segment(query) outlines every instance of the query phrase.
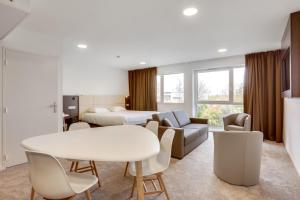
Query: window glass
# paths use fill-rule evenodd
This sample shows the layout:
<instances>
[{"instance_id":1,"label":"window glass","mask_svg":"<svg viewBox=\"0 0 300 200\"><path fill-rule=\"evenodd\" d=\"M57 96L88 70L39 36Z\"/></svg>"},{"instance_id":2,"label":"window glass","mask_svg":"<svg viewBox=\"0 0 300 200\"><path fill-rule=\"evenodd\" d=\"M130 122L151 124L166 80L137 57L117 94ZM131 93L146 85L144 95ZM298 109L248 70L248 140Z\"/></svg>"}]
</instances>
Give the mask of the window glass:
<instances>
[{"instance_id":1,"label":"window glass","mask_svg":"<svg viewBox=\"0 0 300 200\"><path fill-rule=\"evenodd\" d=\"M229 99L229 70L226 70L222 71L216 71L202 72L198 73L198 101L228 101Z\"/></svg>"},{"instance_id":2,"label":"window glass","mask_svg":"<svg viewBox=\"0 0 300 200\"><path fill-rule=\"evenodd\" d=\"M243 112L243 100L244 78L244 74L246 68L242 67L231 68L221 69L202 71L196 71L195 74L197 81L195 88L196 98L196 116L209 119L210 128L217 129L223 129L223 117L231 113L239 113Z\"/></svg>"},{"instance_id":3,"label":"window glass","mask_svg":"<svg viewBox=\"0 0 300 200\"><path fill-rule=\"evenodd\" d=\"M233 80L234 86L233 86L234 88L233 90L234 94L234 102L238 102L242 103L243 101L243 95L244 79L244 74L245 68L234 68L233 72L234 78L234 82Z\"/></svg>"},{"instance_id":4,"label":"window glass","mask_svg":"<svg viewBox=\"0 0 300 200\"><path fill-rule=\"evenodd\" d=\"M184 101L184 74L182 73L180 74L176 74L164 75L164 93L163 91L164 99L164 103L183 103Z\"/></svg>"}]
</instances>

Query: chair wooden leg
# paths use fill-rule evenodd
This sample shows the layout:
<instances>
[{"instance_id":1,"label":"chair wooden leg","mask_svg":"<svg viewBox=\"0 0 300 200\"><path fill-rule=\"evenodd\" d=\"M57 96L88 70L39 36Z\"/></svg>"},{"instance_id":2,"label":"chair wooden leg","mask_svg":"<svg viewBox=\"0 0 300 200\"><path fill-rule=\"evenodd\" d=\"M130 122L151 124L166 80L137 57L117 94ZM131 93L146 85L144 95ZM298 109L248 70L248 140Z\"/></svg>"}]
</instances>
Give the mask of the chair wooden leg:
<instances>
[{"instance_id":1,"label":"chair wooden leg","mask_svg":"<svg viewBox=\"0 0 300 200\"><path fill-rule=\"evenodd\" d=\"M95 175L94 168L92 161L89 161L89 168L92 170L90 170L92 173L92 175Z\"/></svg>"},{"instance_id":2,"label":"chair wooden leg","mask_svg":"<svg viewBox=\"0 0 300 200\"><path fill-rule=\"evenodd\" d=\"M92 161L93 168L96 176L97 176L98 180L98 186L101 187L100 179L99 176L97 168L95 161Z\"/></svg>"},{"instance_id":3,"label":"chair wooden leg","mask_svg":"<svg viewBox=\"0 0 300 200\"><path fill-rule=\"evenodd\" d=\"M72 172L74 167L75 162L73 161L72 161L70 169L70 172Z\"/></svg>"},{"instance_id":4,"label":"chair wooden leg","mask_svg":"<svg viewBox=\"0 0 300 200\"><path fill-rule=\"evenodd\" d=\"M132 198L133 197L134 189L136 185L136 177L134 177L134 180L131 193L130 198Z\"/></svg>"},{"instance_id":5,"label":"chair wooden leg","mask_svg":"<svg viewBox=\"0 0 300 200\"><path fill-rule=\"evenodd\" d=\"M129 164L129 162L127 162L126 165L124 173L124 178L127 174Z\"/></svg>"},{"instance_id":6,"label":"chair wooden leg","mask_svg":"<svg viewBox=\"0 0 300 200\"><path fill-rule=\"evenodd\" d=\"M170 200L168 193L165 186L164 182L162 178L161 173L159 173L158 175L157 173L157 177L162 190L165 194L167 198L167 200Z\"/></svg>"},{"instance_id":7,"label":"chair wooden leg","mask_svg":"<svg viewBox=\"0 0 300 200\"><path fill-rule=\"evenodd\" d=\"M89 190L88 190L84 193L86 193L86 196L87 200L92 200L91 194Z\"/></svg>"},{"instance_id":8,"label":"chair wooden leg","mask_svg":"<svg viewBox=\"0 0 300 200\"><path fill-rule=\"evenodd\" d=\"M75 167L74 171L77 172L78 171L78 167L79 163L77 160L75 163Z\"/></svg>"},{"instance_id":9,"label":"chair wooden leg","mask_svg":"<svg viewBox=\"0 0 300 200\"><path fill-rule=\"evenodd\" d=\"M33 187L32 186L31 191L30 200L34 200L35 191Z\"/></svg>"}]
</instances>

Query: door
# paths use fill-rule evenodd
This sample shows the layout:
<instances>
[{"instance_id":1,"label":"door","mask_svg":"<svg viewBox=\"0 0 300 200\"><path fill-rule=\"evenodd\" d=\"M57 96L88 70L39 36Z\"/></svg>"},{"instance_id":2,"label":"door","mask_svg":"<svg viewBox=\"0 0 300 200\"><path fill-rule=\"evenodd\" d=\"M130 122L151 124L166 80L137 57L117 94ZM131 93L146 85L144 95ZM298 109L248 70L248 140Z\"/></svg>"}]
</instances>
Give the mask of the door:
<instances>
[{"instance_id":1,"label":"door","mask_svg":"<svg viewBox=\"0 0 300 200\"><path fill-rule=\"evenodd\" d=\"M3 125L5 140L6 168L26 162L26 158L24 150L21 146L21 141L27 138L34 136L56 132L58 131L58 116L59 112L57 112L56 103L58 99L58 59L54 57L50 57L38 55L5 49L6 64L3 69L4 82L3 89L3 105L4 109L3 120Z\"/></svg>"}]
</instances>

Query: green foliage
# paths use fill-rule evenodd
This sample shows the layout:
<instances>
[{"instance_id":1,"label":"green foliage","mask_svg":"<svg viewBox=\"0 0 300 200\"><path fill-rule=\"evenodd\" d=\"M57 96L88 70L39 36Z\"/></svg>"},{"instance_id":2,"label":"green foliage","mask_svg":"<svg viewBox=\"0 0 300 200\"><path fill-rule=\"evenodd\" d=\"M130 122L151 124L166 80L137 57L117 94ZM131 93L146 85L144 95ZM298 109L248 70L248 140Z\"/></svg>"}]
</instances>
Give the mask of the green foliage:
<instances>
[{"instance_id":1,"label":"green foliage","mask_svg":"<svg viewBox=\"0 0 300 200\"><path fill-rule=\"evenodd\" d=\"M243 106L241 105L231 105L211 104L199 104L198 106L197 113L197 117L210 119L209 120L209 125L215 127L223 127L223 116L224 116L231 113L238 113L243 112Z\"/></svg>"}]
</instances>

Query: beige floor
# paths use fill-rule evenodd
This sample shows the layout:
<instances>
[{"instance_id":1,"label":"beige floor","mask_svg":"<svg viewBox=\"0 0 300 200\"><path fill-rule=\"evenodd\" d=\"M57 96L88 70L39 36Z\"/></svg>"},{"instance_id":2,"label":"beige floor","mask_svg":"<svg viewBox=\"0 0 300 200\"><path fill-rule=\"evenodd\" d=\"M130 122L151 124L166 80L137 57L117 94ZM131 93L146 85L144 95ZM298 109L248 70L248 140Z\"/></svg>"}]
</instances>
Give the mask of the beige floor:
<instances>
[{"instance_id":1,"label":"beige floor","mask_svg":"<svg viewBox=\"0 0 300 200\"><path fill-rule=\"evenodd\" d=\"M295 169L283 146L283 145L270 142L265 142L263 146L263 154L260 184L252 187L242 187L230 185L216 178L213 172L213 141L211 135L209 140L200 146L182 160L172 160L170 167L165 173L164 178L172 200L257 200L300 200L300 178L297 174ZM96 189L93 193L94 199L105 200L124 200L128 198L130 192L132 181L132 177L122 177L125 163L111 163L99 162L98 166L101 171L101 181L103 185L101 189ZM3 172L0 172L0 200L25 200L29 199L30 184L28 180L27 165L22 165L10 168ZM145 198L158 200L165 199L163 195L158 195ZM85 195L80 195L75 199L85 199Z\"/></svg>"}]
</instances>

